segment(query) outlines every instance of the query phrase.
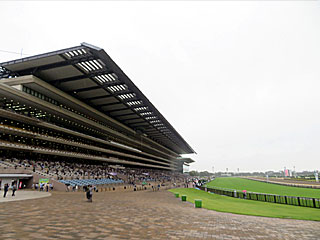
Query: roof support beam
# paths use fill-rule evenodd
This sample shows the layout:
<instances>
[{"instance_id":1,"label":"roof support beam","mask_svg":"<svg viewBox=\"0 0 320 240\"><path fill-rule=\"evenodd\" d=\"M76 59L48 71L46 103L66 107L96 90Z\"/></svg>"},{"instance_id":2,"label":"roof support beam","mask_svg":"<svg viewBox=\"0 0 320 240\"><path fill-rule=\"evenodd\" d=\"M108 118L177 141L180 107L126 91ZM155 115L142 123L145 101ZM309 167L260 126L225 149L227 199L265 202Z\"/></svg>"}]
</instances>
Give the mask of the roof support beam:
<instances>
[{"instance_id":1,"label":"roof support beam","mask_svg":"<svg viewBox=\"0 0 320 240\"><path fill-rule=\"evenodd\" d=\"M135 119L130 119L123 121L128 124L133 123L139 123L144 122L146 121L140 118L133 118Z\"/></svg>"},{"instance_id":2,"label":"roof support beam","mask_svg":"<svg viewBox=\"0 0 320 240\"><path fill-rule=\"evenodd\" d=\"M82 98L85 99L87 101L95 100L105 98L109 99L107 98L112 98L115 96L111 95L105 95L107 96L101 95L103 96L99 96L88 98Z\"/></svg>"},{"instance_id":3,"label":"roof support beam","mask_svg":"<svg viewBox=\"0 0 320 240\"><path fill-rule=\"evenodd\" d=\"M80 57L76 57L71 59L56 63L44 65L42 66L28 68L20 71L16 71L16 73L22 76L25 75L31 74L35 75L37 72L54 68L57 68L66 66L70 65L74 65L81 62L86 61L94 60L96 58L93 56L82 56Z\"/></svg>"},{"instance_id":4,"label":"roof support beam","mask_svg":"<svg viewBox=\"0 0 320 240\"><path fill-rule=\"evenodd\" d=\"M125 114L122 114L118 115L112 114L110 115L114 117L119 117L133 115L138 115L135 113L129 113Z\"/></svg>"},{"instance_id":5,"label":"roof support beam","mask_svg":"<svg viewBox=\"0 0 320 240\"><path fill-rule=\"evenodd\" d=\"M130 108L126 107L125 108L117 109L108 111L106 110L108 113L118 112L119 111L127 110Z\"/></svg>"},{"instance_id":6,"label":"roof support beam","mask_svg":"<svg viewBox=\"0 0 320 240\"><path fill-rule=\"evenodd\" d=\"M68 94L74 93L74 92L78 93L79 92L83 92L93 90L101 89L101 86L92 86L94 87L81 88L76 90L66 91Z\"/></svg>"},{"instance_id":7,"label":"roof support beam","mask_svg":"<svg viewBox=\"0 0 320 240\"><path fill-rule=\"evenodd\" d=\"M102 107L111 106L119 104L125 104L121 102L115 102L113 103L99 104L95 106L100 107Z\"/></svg>"},{"instance_id":8,"label":"roof support beam","mask_svg":"<svg viewBox=\"0 0 320 240\"><path fill-rule=\"evenodd\" d=\"M72 77L66 78L57 79L52 81L50 81L50 83L55 84L63 83L66 82L79 80L87 78L92 78L96 76L102 75L103 74L107 74L111 73L111 72L104 70L100 70L102 71L96 71L93 73L89 73L84 75L80 75Z\"/></svg>"},{"instance_id":9,"label":"roof support beam","mask_svg":"<svg viewBox=\"0 0 320 240\"><path fill-rule=\"evenodd\" d=\"M143 126L147 126L150 124L146 122L143 123L133 123L131 124L129 123L130 126L135 127Z\"/></svg>"}]
</instances>

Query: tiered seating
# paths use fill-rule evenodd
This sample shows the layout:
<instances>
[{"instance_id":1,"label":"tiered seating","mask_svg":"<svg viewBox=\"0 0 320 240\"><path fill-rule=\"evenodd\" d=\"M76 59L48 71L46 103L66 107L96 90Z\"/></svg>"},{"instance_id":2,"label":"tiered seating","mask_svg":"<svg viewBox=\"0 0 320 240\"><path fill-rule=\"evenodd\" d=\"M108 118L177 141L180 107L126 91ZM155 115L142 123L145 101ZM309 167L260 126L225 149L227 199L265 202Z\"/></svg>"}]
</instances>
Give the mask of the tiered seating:
<instances>
[{"instance_id":1,"label":"tiered seating","mask_svg":"<svg viewBox=\"0 0 320 240\"><path fill-rule=\"evenodd\" d=\"M123 183L123 180L105 179L76 179L72 180L60 180L58 181L67 185L76 186L83 186L94 185L111 184L116 184Z\"/></svg>"}]
</instances>

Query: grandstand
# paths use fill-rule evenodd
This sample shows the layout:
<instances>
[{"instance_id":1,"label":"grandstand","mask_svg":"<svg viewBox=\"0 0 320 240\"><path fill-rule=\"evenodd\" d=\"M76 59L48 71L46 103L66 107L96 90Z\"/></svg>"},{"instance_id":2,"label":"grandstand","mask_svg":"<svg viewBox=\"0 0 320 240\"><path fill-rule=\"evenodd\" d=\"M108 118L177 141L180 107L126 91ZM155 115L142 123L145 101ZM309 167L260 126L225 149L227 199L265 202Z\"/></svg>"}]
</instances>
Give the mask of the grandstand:
<instances>
[{"instance_id":1,"label":"grandstand","mask_svg":"<svg viewBox=\"0 0 320 240\"><path fill-rule=\"evenodd\" d=\"M6 62L0 64L0 151L2 158L0 165L16 174L19 169L24 169L20 173L38 173L45 177L52 178L70 184L86 185L90 177L100 178L94 183L122 182L122 179L116 179L108 174L116 170L109 165L115 165L138 171L150 172L157 175L166 173L169 177L172 172L182 171L182 166L194 161L190 159L183 160L180 154L190 154L195 152L165 118L107 54L104 50L86 43L79 46ZM126 182L130 180L129 174L123 174ZM94 173L88 171L94 165Z\"/></svg>"}]
</instances>

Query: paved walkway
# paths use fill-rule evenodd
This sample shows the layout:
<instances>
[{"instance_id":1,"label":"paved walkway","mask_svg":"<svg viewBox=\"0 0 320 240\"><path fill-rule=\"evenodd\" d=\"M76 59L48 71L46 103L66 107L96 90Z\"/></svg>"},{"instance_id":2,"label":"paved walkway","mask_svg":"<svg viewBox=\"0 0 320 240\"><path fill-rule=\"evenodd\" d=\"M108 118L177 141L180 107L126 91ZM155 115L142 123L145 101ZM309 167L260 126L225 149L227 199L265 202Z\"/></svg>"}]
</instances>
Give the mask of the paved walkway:
<instances>
[{"instance_id":1,"label":"paved walkway","mask_svg":"<svg viewBox=\"0 0 320 240\"><path fill-rule=\"evenodd\" d=\"M51 197L21 201L0 203L0 239L126 239L242 239L246 240L255 239L320 239L320 222L279 219L237 215L200 209L195 209L191 203L184 202L174 197L172 193L165 191L154 192L142 191L140 192L105 192L95 193L92 204L85 201L84 193L76 193L54 192Z\"/></svg>"},{"instance_id":2,"label":"paved walkway","mask_svg":"<svg viewBox=\"0 0 320 240\"><path fill-rule=\"evenodd\" d=\"M12 196L12 192L10 189L7 193L6 198L3 197L4 193L3 191L0 191L0 203L4 202L15 201L23 200L40 198L47 197L51 196L51 193L47 192L31 191L27 191L19 190L15 192L15 196ZM0 207L1 209L1 204Z\"/></svg>"}]
</instances>

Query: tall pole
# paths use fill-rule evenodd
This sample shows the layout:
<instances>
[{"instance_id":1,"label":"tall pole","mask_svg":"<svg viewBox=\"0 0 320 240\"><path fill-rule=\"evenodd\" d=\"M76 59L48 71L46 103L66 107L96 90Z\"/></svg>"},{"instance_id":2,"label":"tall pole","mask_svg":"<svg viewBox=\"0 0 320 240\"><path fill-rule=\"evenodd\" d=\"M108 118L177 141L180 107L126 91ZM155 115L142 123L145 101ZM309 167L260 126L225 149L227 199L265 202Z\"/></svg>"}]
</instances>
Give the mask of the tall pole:
<instances>
[{"instance_id":1,"label":"tall pole","mask_svg":"<svg viewBox=\"0 0 320 240\"><path fill-rule=\"evenodd\" d=\"M212 171L214 177L215 175L214 170L214 166L212 166Z\"/></svg>"}]
</instances>

